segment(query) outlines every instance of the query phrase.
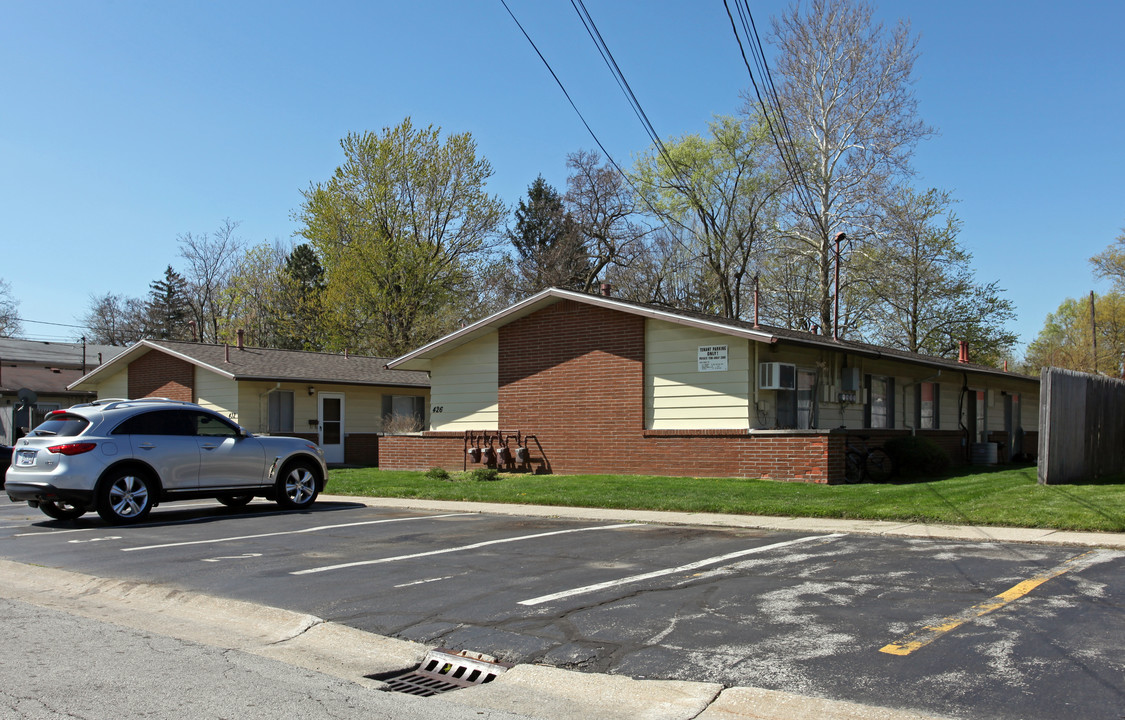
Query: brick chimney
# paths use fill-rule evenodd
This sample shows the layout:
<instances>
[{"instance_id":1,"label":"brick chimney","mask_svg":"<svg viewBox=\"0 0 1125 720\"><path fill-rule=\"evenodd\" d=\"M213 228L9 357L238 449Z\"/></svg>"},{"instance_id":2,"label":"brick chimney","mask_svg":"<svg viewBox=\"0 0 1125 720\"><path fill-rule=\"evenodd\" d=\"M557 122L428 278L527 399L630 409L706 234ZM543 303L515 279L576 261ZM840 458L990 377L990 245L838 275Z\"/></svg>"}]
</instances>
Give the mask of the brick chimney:
<instances>
[{"instance_id":1,"label":"brick chimney","mask_svg":"<svg viewBox=\"0 0 1125 720\"><path fill-rule=\"evenodd\" d=\"M963 363L970 363L969 354L969 342L962 340L959 344L959 353L958 362Z\"/></svg>"}]
</instances>

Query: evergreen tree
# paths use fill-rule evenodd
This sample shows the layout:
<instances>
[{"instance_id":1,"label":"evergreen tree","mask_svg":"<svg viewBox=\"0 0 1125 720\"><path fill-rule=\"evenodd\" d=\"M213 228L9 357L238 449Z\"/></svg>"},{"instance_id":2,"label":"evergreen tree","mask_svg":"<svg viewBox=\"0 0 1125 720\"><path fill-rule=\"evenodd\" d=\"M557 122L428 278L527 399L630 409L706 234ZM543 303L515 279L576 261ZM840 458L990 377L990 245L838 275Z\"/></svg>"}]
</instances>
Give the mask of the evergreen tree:
<instances>
[{"instance_id":1,"label":"evergreen tree","mask_svg":"<svg viewBox=\"0 0 1125 720\"><path fill-rule=\"evenodd\" d=\"M562 196L540 176L528 188L527 199L521 199L515 213L515 226L508 231L508 236L518 255L517 267L519 278L516 289L519 294L531 294L548 287L582 287L588 266L587 249L569 212L565 209Z\"/></svg>"},{"instance_id":2,"label":"evergreen tree","mask_svg":"<svg viewBox=\"0 0 1125 720\"><path fill-rule=\"evenodd\" d=\"M190 307L186 280L168 265L162 279L151 281L148 302L146 307L150 331L157 339L170 340L191 339L192 333L187 321L190 316Z\"/></svg>"}]
</instances>

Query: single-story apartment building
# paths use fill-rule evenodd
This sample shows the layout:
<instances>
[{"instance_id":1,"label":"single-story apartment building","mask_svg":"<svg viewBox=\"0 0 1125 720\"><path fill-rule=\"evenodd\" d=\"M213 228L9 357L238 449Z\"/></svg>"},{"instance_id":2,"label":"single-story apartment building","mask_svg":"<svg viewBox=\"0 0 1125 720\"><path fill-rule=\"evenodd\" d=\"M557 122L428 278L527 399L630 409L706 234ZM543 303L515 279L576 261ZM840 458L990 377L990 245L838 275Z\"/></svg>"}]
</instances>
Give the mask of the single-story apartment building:
<instances>
[{"instance_id":1,"label":"single-story apartment building","mask_svg":"<svg viewBox=\"0 0 1125 720\"><path fill-rule=\"evenodd\" d=\"M427 428L421 435L388 437L382 445L380 466L387 469L465 468L484 461L503 468L562 473L608 473L756 477L813 482L842 481L849 434L865 437L869 445L879 445L890 436L913 433L931 438L949 451L955 462L968 462L975 449L983 458L1004 460L1036 453L1039 379L969 362L965 349L958 360L926 356L804 332L771 327L553 287L390 362L387 368L429 373L431 410Z\"/></svg>"},{"instance_id":2,"label":"single-story apartment building","mask_svg":"<svg viewBox=\"0 0 1125 720\"><path fill-rule=\"evenodd\" d=\"M71 389L95 391L99 398L163 397L194 402L226 415L252 432L297 436L319 443L330 463L377 465L379 457L379 440L389 420L401 426L425 427L430 384L425 372L386 369L387 358L325 353L171 341L142 340L128 348L125 352L70 385Z\"/></svg>"}]
</instances>

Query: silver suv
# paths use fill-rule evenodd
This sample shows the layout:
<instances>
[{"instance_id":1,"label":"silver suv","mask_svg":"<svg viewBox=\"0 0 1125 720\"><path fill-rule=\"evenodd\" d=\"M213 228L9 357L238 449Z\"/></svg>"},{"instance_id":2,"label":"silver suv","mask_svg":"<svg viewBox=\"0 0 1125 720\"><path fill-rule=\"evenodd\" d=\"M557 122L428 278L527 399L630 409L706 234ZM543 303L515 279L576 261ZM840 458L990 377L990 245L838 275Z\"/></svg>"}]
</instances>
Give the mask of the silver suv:
<instances>
[{"instance_id":1,"label":"silver suv","mask_svg":"<svg viewBox=\"0 0 1125 720\"><path fill-rule=\"evenodd\" d=\"M117 525L141 520L160 502L193 498L214 498L231 507L246 505L257 495L271 499L286 509L310 507L324 486L328 470L320 447L300 438L253 435L219 414L192 403L156 398L134 400L106 399L49 413L45 421L16 443L3 489L12 501L25 501L55 519L75 519L93 508L106 521Z\"/></svg>"}]
</instances>

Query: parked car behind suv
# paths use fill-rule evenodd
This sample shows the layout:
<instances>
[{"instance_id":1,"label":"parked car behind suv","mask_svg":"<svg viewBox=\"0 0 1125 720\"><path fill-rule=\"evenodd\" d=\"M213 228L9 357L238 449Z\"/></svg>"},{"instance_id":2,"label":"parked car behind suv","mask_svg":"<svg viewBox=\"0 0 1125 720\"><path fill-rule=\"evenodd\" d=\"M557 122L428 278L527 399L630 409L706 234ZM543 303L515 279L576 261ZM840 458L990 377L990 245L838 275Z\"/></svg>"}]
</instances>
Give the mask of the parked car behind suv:
<instances>
[{"instance_id":1,"label":"parked car behind suv","mask_svg":"<svg viewBox=\"0 0 1125 720\"><path fill-rule=\"evenodd\" d=\"M15 445L4 489L12 501L25 501L55 519L74 519L93 509L110 524L139 522L160 502L194 498L215 498L229 507L245 505L256 496L269 498L286 508L298 509L310 506L324 487L328 471L320 447L300 438L254 435L219 414L192 403L156 398L131 400L107 399L55 411Z\"/></svg>"}]
</instances>

